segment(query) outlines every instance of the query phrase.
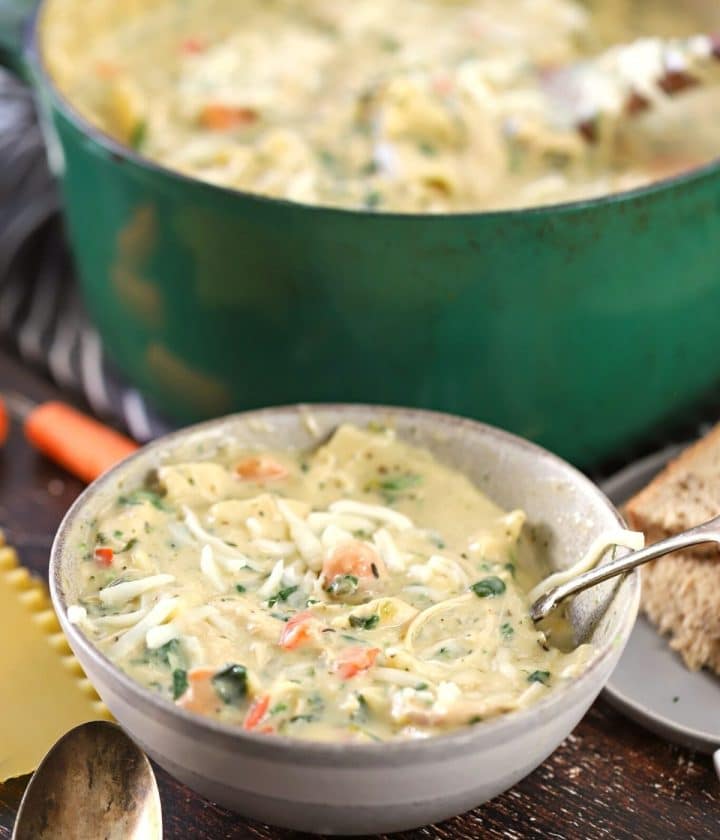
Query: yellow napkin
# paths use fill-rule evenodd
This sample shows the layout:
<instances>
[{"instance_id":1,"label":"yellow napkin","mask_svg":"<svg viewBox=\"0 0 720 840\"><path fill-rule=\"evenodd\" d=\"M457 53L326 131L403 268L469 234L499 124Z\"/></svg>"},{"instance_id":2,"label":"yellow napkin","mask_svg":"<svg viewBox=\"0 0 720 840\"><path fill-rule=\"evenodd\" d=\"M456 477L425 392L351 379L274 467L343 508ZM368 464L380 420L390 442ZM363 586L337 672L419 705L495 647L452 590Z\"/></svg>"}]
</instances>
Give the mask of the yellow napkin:
<instances>
[{"instance_id":1,"label":"yellow napkin","mask_svg":"<svg viewBox=\"0 0 720 840\"><path fill-rule=\"evenodd\" d=\"M46 587L18 565L17 553L5 544L4 536L0 530L0 782L33 771L48 750L61 735L78 724L90 720L111 718L109 712L99 699L71 651L52 608Z\"/></svg>"}]
</instances>

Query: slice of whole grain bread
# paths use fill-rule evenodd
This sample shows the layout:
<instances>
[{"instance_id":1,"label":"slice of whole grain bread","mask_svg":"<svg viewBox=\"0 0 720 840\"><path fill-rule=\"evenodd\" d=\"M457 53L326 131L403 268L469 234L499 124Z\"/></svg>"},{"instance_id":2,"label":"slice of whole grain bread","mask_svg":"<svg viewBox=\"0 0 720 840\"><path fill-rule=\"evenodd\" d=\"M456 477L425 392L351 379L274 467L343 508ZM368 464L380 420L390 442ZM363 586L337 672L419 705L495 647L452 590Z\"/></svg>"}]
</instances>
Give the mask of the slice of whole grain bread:
<instances>
[{"instance_id":1,"label":"slice of whole grain bread","mask_svg":"<svg viewBox=\"0 0 720 840\"><path fill-rule=\"evenodd\" d=\"M715 559L700 559L677 553L659 558L642 569L642 608L661 633L670 636L670 647L681 654L687 667L692 670L697 670L705 666L720 674L720 565Z\"/></svg>"},{"instance_id":2,"label":"slice of whole grain bread","mask_svg":"<svg viewBox=\"0 0 720 840\"><path fill-rule=\"evenodd\" d=\"M699 524L720 514L720 423L708 435L686 450L666 467L650 484L627 503L625 507L626 516L631 526L644 532L648 543L652 543ZM696 557L720 557L720 550L713 544L708 543L686 550L686 555Z\"/></svg>"},{"instance_id":3,"label":"slice of whole grain bread","mask_svg":"<svg viewBox=\"0 0 720 840\"><path fill-rule=\"evenodd\" d=\"M694 670L707 666L720 675L720 552L712 543L656 559L642 568L642 609L662 634L670 636L670 647L681 654L687 667ZM632 527L645 533L647 544L653 543L710 519L720 514L720 423L704 438L686 450L666 467L649 485L626 504L625 514Z\"/></svg>"}]
</instances>

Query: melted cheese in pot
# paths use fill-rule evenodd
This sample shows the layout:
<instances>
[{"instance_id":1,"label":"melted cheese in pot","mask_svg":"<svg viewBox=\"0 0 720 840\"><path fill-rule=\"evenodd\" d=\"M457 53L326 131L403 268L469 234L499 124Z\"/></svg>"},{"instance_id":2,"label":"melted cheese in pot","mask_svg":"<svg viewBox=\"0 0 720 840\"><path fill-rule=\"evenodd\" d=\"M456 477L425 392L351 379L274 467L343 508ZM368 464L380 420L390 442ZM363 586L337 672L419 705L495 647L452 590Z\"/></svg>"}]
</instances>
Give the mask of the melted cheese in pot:
<instances>
[{"instance_id":1,"label":"melted cheese in pot","mask_svg":"<svg viewBox=\"0 0 720 840\"><path fill-rule=\"evenodd\" d=\"M125 673L188 710L257 731L307 739L359 741L422 737L465 726L530 704L580 673L592 648L563 645L560 624L549 639L531 623L527 592L541 577L528 540L523 534L523 511L504 512L483 495L463 474L438 462L430 453L399 441L392 432L344 426L314 452L246 452L229 445L208 459L163 465L148 485L122 494L93 524L93 542L76 547L83 555L79 596L70 616L88 636Z\"/></svg>"},{"instance_id":2,"label":"melted cheese in pot","mask_svg":"<svg viewBox=\"0 0 720 840\"><path fill-rule=\"evenodd\" d=\"M712 90L696 99L693 113L701 114L703 131L687 135L688 111L654 86L662 65L658 35L684 36L720 27L720 20L665 2L580 3L575 0L393 0L391 15L384 0L191 0L181 3L164 0L48 0L44 20L42 49L58 86L87 118L116 138L166 166L216 184L312 204L409 212L444 212L529 206L589 197L626 189L687 169L717 154L719 102ZM598 54L615 43L627 44L639 35L651 36L598 66L578 103L562 75L551 84L556 69ZM591 110L600 102L607 113L596 145L585 142L576 127L586 117L587 93ZM655 113L631 121L623 118L632 91L648 97Z\"/></svg>"}]
</instances>

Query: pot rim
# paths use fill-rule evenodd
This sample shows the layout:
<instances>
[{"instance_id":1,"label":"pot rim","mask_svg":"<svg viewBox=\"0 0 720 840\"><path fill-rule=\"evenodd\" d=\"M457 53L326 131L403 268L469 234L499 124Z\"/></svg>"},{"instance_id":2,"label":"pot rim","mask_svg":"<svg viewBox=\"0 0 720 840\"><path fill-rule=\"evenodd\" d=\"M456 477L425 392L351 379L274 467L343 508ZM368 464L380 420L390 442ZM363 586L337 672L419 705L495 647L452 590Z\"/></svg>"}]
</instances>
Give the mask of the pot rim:
<instances>
[{"instance_id":1,"label":"pot rim","mask_svg":"<svg viewBox=\"0 0 720 840\"><path fill-rule=\"evenodd\" d=\"M247 732L241 728L188 712L136 682L117 667L67 618L67 606L62 580L67 536L97 492L111 484L133 464L161 451L168 452L188 437L240 422L268 419L314 411L352 414L359 411L406 418L421 418L440 428L448 426L477 433L518 449L525 449L564 472L578 490L595 498L624 526L621 515L600 489L581 472L557 456L531 442L495 427L466 418L427 410L380 405L341 403L316 403L288 405L241 412L193 425L166 435L146 445L112 468L83 491L63 518L52 545L49 570L50 593L58 618L76 653L79 648L117 693L146 716L167 727L182 725L186 732L201 741L212 741L226 748L231 746L251 755L303 764L336 765L347 763L359 766L404 765L417 759L472 752L479 742L485 746L500 745L510 737L524 730L530 733L538 725L561 714L574 700L596 689L595 695L603 688L602 684L593 685L608 660L627 642L639 609L640 579L636 569L620 583L611 600L619 596L621 587L631 587L627 607L608 641L598 649L584 671L567 685L554 689L546 697L528 707L450 732L425 739L361 744L329 743Z\"/></svg>"},{"instance_id":2,"label":"pot rim","mask_svg":"<svg viewBox=\"0 0 720 840\"><path fill-rule=\"evenodd\" d=\"M468 222L483 219L498 221L579 212L642 200L700 181L720 173L720 155L703 164L676 175L630 189L606 194L597 197L537 206L481 211L462 211L437 214L371 210L366 208L349 208L307 203L286 198L268 196L206 181L171 168L140 154L128 146L121 143L86 119L57 86L45 63L40 36L43 15L47 0L41 0L28 22L25 41L25 55L35 73L39 73L52 96L56 107L77 129L115 159L126 160L153 174L188 185L213 195L235 197L265 205L342 217L377 218L409 223L432 220L432 224L450 224L455 221Z\"/></svg>"}]
</instances>

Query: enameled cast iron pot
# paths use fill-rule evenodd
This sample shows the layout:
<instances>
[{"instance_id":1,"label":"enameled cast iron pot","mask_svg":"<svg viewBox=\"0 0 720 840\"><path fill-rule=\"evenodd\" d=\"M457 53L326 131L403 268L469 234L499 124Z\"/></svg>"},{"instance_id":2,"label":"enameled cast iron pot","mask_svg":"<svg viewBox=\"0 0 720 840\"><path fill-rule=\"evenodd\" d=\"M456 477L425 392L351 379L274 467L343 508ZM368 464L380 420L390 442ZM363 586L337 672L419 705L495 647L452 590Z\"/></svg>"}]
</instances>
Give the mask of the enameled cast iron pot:
<instances>
[{"instance_id":1,"label":"enameled cast iron pot","mask_svg":"<svg viewBox=\"0 0 720 840\"><path fill-rule=\"evenodd\" d=\"M146 160L90 126L57 91L44 68L37 40L43 21L42 7L27 28L22 65L36 87L53 163L63 190L68 228L87 304L114 361L164 410L184 422L233 410L298 400L358 400L430 407L483 419L542 443L582 466L590 465L705 397L720 380L720 166L717 162L647 188L596 200L528 210L434 216L327 209L256 196L196 181ZM0 8L21 8L28 0L0 0Z\"/></svg>"},{"instance_id":2,"label":"enameled cast iron pot","mask_svg":"<svg viewBox=\"0 0 720 840\"><path fill-rule=\"evenodd\" d=\"M521 507L528 515L528 534L541 558L554 568L566 568L578 560L600 534L616 529L623 520L600 490L583 475L553 455L505 432L471 421L432 412L355 405L311 406L318 433L311 434L305 408L294 406L235 415L175 433L141 449L90 486L68 511L53 545L50 569L50 588L55 609L72 648L97 691L124 728L158 763L201 795L252 818L304 831L347 834L375 834L408 829L464 812L509 788L547 757L573 729L607 681L624 648L636 618L641 590L638 572L579 594L572 603L570 617L577 641L591 641L596 650L585 671L566 685L550 691L533 706L430 739L363 744L321 743L253 733L188 712L130 679L101 654L67 618L67 609L78 597L77 569L84 553L77 548L91 536L94 518L123 491L141 484L149 471L168 458L186 458L200 446L230 439L258 448L303 448L315 446L344 421L363 426L372 420L392 425L403 439L433 451L440 460L465 472L485 494L506 509Z\"/></svg>"}]
</instances>

